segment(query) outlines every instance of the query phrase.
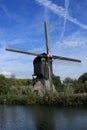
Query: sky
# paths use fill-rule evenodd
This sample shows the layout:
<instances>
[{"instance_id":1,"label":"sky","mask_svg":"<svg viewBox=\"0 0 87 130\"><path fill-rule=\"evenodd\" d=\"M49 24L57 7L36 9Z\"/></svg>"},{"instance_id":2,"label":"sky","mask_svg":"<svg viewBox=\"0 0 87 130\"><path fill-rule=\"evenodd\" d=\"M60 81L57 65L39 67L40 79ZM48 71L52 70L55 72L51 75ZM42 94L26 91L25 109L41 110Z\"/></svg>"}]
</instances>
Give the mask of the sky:
<instances>
[{"instance_id":1,"label":"sky","mask_svg":"<svg viewBox=\"0 0 87 130\"><path fill-rule=\"evenodd\" d=\"M50 53L51 55L55 55L79 59L82 61L81 64L61 61L61 62L57 60L53 62L53 71L54 75L60 76L61 80L62 80L67 77L72 77L70 78L76 79L81 75L86 72L87 72L87 22L87 0L0 0L0 74L4 74L5 76L9 76L14 73L17 78L32 78L33 70L33 61L35 57L30 55L26 55L18 53L9 52L5 50L6 47L10 47L16 49L21 49L26 51L30 51L38 53L42 53L46 51L45 47L44 26L44 22L45 20L48 24L49 40L50 49Z\"/></svg>"}]
</instances>

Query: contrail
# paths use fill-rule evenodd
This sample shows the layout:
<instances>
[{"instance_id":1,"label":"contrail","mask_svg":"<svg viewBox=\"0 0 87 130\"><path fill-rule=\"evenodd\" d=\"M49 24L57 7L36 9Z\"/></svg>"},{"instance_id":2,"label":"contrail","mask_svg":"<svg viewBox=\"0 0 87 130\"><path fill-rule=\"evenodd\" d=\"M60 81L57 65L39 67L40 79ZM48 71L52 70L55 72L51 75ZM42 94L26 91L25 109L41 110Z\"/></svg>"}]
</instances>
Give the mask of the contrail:
<instances>
[{"instance_id":1,"label":"contrail","mask_svg":"<svg viewBox=\"0 0 87 130\"><path fill-rule=\"evenodd\" d=\"M7 16L8 17L10 17L10 15L6 7L4 6L6 5L1 4L0 6L4 12Z\"/></svg>"},{"instance_id":2,"label":"contrail","mask_svg":"<svg viewBox=\"0 0 87 130\"><path fill-rule=\"evenodd\" d=\"M67 19L68 11L69 4L69 0L65 0L65 13L64 24L62 32L60 38L61 41L62 39L63 38L66 26Z\"/></svg>"},{"instance_id":3,"label":"contrail","mask_svg":"<svg viewBox=\"0 0 87 130\"><path fill-rule=\"evenodd\" d=\"M64 18L66 17L65 14L65 9L63 7L59 6L58 5L53 3L52 1L48 0L36 0L39 4L44 6L48 8L54 12L55 14L59 15ZM68 14L67 15L67 20L72 21L70 22L74 23L79 26L85 29L87 29L87 25L85 25L79 22L79 21Z\"/></svg>"},{"instance_id":4,"label":"contrail","mask_svg":"<svg viewBox=\"0 0 87 130\"><path fill-rule=\"evenodd\" d=\"M49 12L47 7L45 7L44 12L44 17L45 21L48 21L49 23Z\"/></svg>"}]
</instances>

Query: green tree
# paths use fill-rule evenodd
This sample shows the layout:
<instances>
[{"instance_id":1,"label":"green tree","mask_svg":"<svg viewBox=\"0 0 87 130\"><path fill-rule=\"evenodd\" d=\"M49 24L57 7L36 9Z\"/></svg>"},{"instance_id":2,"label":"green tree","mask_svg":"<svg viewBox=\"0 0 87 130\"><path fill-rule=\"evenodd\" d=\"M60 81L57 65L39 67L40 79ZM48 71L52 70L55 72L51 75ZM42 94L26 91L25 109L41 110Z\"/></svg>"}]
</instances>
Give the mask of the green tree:
<instances>
[{"instance_id":1,"label":"green tree","mask_svg":"<svg viewBox=\"0 0 87 130\"><path fill-rule=\"evenodd\" d=\"M83 74L78 78L78 82L79 81L83 83L85 83L85 81L87 81L87 72Z\"/></svg>"},{"instance_id":2,"label":"green tree","mask_svg":"<svg viewBox=\"0 0 87 130\"><path fill-rule=\"evenodd\" d=\"M66 77L63 82L63 83L66 87L68 84L73 84L73 79L69 78L71 77Z\"/></svg>"},{"instance_id":3,"label":"green tree","mask_svg":"<svg viewBox=\"0 0 87 130\"><path fill-rule=\"evenodd\" d=\"M83 84L84 88L84 92L87 92L87 72L85 73L83 73L78 79L78 81L81 83L79 84Z\"/></svg>"},{"instance_id":4,"label":"green tree","mask_svg":"<svg viewBox=\"0 0 87 130\"><path fill-rule=\"evenodd\" d=\"M64 79L63 84L63 89L64 93L68 96L74 93L73 83L73 79L72 79L69 77L68 77Z\"/></svg>"},{"instance_id":5,"label":"green tree","mask_svg":"<svg viewBox=\"0 0 87 130\"><path fill-rule=\"evenodd\" d=\"M4 75L0 75L0 95L5 94L7 94L9 89L7 85L6 87L6 79Z\"/></svg>"},{"instance_id":6,"label":"green tree","mask_svg":"<svg viewBox=\"0 0 87 130\"><path fill-rule=\"evenodd\" d=\"M60 77L58 76L53 75L53 82L57 91L62 91L62 87Z\"/></svg>"},{"instance_id":7,"label":"green tree","mask_svg":"<svg viewBox=\"0 0 87 130\"><path fill-rule=\"evenodd\" d=\"M87 79L84 84L84 89L86 93L87 91Z\"/></svg>"},{"instance_id":8,"label":"green tree","mask_svg":"<svg viewBox=\"0 0 87 130\"><path fill-rule=\"evenodd\" d=\"M83 93L84 91L84 84L80 82L80 81L75 79L73 82L74 93Z\"/></svg>"}]
</instances>

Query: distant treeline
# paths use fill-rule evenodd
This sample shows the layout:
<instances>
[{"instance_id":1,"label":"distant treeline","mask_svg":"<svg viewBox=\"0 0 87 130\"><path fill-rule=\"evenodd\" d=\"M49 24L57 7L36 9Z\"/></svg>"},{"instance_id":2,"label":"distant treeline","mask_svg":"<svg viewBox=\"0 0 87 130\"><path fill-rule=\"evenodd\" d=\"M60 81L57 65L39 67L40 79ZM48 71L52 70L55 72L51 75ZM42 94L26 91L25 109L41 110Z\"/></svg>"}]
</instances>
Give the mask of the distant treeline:
<instances>
[{"instance_id":1,"label":"distant treeline","mask_svg":"<svg viewBox=\"0 0 87 130\"><path fill-rule=\"evenodd\" d=\"M53 75L53 82L55 86L57 91L59 92L63 92L68 93L69 90L69 93L82 93L87 92L87 73L82 74L78 79L73 79L69 77L65 78L63 82L61 82L61 80L59 76L57 76ZM30 88L33 87L33 83L32 79L16 79L15 77L7 78L3 75L0 75L0 95L13 93L14 94L25 94L28 89L32 89Z\"/></svg>"},{"instance_id":2,"label":"distant treeline","mask_svg":"<svg viewBox=\"0 0 87 130\"><path fill-rule=\"evenodd\" d=\"M61 80L59 76L57 76L53 75L53 81L56 88L57 92L53 94L47 93L44 97L40 97L40 95L36 95L32 90L33 86L33 82L32 79L17 79L13 77L9 78L7 78L3 75L0 75L0 104L7 104L11 105L14 104L18 104L25 105L34 104L57 105L63 106L72 105L70 106L77 105L83 105L87 106L87 73L83 73L78 79L73 79L69 77L65 78L63 82L61 82Z\"/></svg>"},{"instance_id":3,"label":"distant treeline","mask_svg":"<svg viewBox=\"0 0 87 130\"><path fill-rule=\"evenodd\" d=\"M30 87L28 86L33 84L33 83L31 79L21 79L11 78L7 78L3 75L0 75L0 95L13 94L11 93L16 94L22 94L26 92L24 91L28 88L26 87Z\"/></svg>"},{"instance_id":4,"label":"distant treeline","mask_svg":"<svg viewBox=\"0 0 87 130\"><path fill-rule=\"evenodd\" d=\"M59 76L53 76L53 81L57 91L59 92L70 93L71 94L72 93L76 93L74 94L78 93L82 93L87 92L87 73L82 74L78 79L73 79L69 77L66 77L63 81L62 83L61 80Z\"/></svg>"}]
</instances>

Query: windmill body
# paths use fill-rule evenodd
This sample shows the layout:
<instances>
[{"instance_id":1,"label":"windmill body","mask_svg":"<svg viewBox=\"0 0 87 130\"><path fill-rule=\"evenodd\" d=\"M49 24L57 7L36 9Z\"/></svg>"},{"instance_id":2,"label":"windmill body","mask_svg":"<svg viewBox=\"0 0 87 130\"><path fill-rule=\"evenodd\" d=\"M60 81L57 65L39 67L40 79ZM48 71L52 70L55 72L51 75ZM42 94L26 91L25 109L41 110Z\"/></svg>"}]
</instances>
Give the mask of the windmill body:
<instances>
[{"instance_id":1,"label":"windmill body","mask_svg":"<svg viewBox=\"0 0 87 130\"><path fill-rule=\"evenodd\" d=\"M69 58L60 56L56 56L54 55L50 56L49 51L50 50L49 47L48 33L47 30L47 24L45 21L44 23L45 36L46 42L46 53L39 54L30 52L28 52L21 50L14 49L10 48L6 48L7 51L10 51L20 53L29 55L33 55L36 56L33 62L34 70L33 78L34 84L34 90L33 88L34 92L35 92L41 95L42 96L46 94L47 93L52 93L56 92L55 87L52 80L52 73L53 75L52 65L53 59L64 60L74 62L81 62L80 60L76 59Z\"/></svg>"},{"instance_id":2,"label":"windmill body","mask_svg":"<svg viewBox=\"0 0 87 130\"><path fill-rule=\"evenodd\" d=\"M43 78L47 80L48 78L49 80L49 68L47 67L50 67L50 71L52 72L52 58L51 57L49 58L43 56L46 55L44 52L44 55L42 53L43 57L38 56L38 57L35 58L33 62L34 68L34 75L35 75L39 78ZM48 64L49 62L49 66Z\"/></svg>"},{"instance_id":3,"label":"windmill body","mask_svg":"<svg viewBox=\"0 0 87 130\"><path fill-rule=\"evenodd\" d=\"M34 81L34 90L35 92L41 94L39 95L43 95L47 93L54 92L56 91L52 81L52 73L53 75L52 66L52 57L48 58L47 56L48 55L44 53L40 55L44 55L42 57L38 56L34 59L33 63L34 67L34 75L32 76L35 76L35 80L33 77Z\"/></svg>"}]
</instances>

